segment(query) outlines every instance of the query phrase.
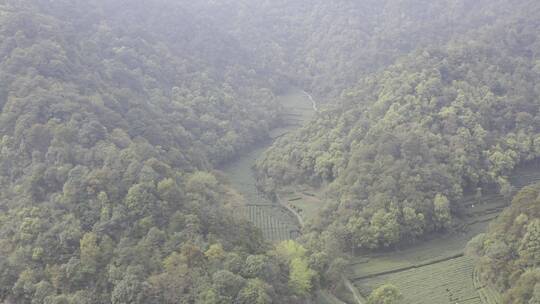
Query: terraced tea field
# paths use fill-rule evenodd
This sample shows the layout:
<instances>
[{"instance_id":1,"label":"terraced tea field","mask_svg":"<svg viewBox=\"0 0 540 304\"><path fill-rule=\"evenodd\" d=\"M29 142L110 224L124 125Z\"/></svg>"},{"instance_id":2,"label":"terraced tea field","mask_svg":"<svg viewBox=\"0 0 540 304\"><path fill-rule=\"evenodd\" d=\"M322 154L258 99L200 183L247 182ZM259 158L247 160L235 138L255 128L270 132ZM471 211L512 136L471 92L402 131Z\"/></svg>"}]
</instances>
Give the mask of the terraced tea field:
<instances>
[{"instance_id":1,"label":"terraced tea field","mask_svg":"<svg viewBox=\"0 0 540 304\"><path fill-rule=\"evenodd\" d=\"M394 284L401 291L404 296L403 304L482 304L479 294L472 284L473 264L471 258L462 256L457 258L430 265L399 272L393 274L383 275L368 279L356 281L355 283L359 288L360 292L364 294L368 294L374 289L386 283Z\"/></svg>"},{"instance_id":2,"label":"terraced tea field","mask_svg":"<svg viewBox=\"0 0 540 304\"><path fill-rule=\"evenodd\" d=\"M300 232L299 226L290 213L279 205L268 204L266 205L247 205L245 211L247 216L255 225L261 229L264 238L271 241L279 241L291 239L294 239L299 236Z\"/></svg>"},{"instance_id":3,"label":"terraced tea field","mask_svg":"<svg viewBox=\"0 0 540 304\"><path fill-rule=\"evenodd\" d=\"M457 233L449 235L442 234L432 235L429 240L417 244L403 249L386 253L376 254L359 258L352 264L349 270L351 280L358 280L363 278L377 276L378 274L419 266L462 254L466 244L471 238L485 230L488 224L487 222L481 222L470 225L465 232Z\"/></svg>"},{"instance_id":4,"label":"terraced tea field","mask_svg":"<svg viewBox=\"0 0 540 304\"><path fill-rule=\"evenodd\" d=\"M246 202L247 202L242 211L250 221L254 223L261 231L266 240L277 242L295 238L299 235L299 227L297 221L293 215L280 205L265 198L257 189L255 183L255 179L251 168L257 158L267 147L263 146L246 153L243 157L229 166L222 169L228 177L232 185L243 195Z\"/></svg>"}]
</instances>

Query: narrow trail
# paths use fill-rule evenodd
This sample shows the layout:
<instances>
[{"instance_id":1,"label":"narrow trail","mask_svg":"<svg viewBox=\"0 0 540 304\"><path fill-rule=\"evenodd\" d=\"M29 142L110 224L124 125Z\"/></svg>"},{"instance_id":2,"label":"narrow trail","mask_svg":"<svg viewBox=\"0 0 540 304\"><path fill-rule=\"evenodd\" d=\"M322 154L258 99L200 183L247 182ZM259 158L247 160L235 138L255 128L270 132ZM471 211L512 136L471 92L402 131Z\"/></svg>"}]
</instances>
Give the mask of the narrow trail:
<instances>
[{"instance_id":1,"label":"narrow trail","mask_svg":"<svg viewBox=\"0 0 540 304\"><path fill-rule=\"evenodd\" d=\"M304 90L302 92L308 97L312 104L312 107L315 112L319 112L318 109L316 101L315 101L311 95Z\"/></svg>"},{"instance_id":2,"label":"narrow trail","mask_svg":"<svg viewBox=\"0 0 540 304\"><path fill-rule=\"evenodd\" d=\"M351 281L344 275L343 274L342 279L346 288L351 292L357 304L365 304L367 303L367 299L362 295Z\"/></svg>"}]
</instances>

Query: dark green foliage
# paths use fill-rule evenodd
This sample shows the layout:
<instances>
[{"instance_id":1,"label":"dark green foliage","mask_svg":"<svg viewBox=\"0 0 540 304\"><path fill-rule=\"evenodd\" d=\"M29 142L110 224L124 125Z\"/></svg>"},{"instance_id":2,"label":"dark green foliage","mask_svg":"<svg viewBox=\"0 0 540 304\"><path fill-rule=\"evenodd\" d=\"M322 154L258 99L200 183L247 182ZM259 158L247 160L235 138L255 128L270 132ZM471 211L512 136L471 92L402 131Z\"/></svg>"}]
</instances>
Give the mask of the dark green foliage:
<instances>
[{"instance_id":1,"label":"dark green foliage","mask_svg":"<svg viewBox=\"0 0 540 304\"><path fill-rule=\"evenodd\" d=\"M220 29L198 27L205 22L190 18L165 20L159 15L168 13L166 3L159 1L146 4L121 1L1 1L0 6L0 151L0 302L29 303L209 303L247 303L294 302L300 298L276 278L287 274L287 267L279 267L276 259L265 254L268 247L254 227L228 207L234 201L230 191L211 172L213 165L227 160L265 135L279 110L269 89L260 84L261 75L255 73L234 39L224 37ZM205 255L207 249L221 247L221 254ZM194 9L182 1L177 8ZM253 265L252 269L242 269L245 263Z\"/></svg>"},{"instance_id":2,"label":"dark green foliage","mask_svg":"<svg viewBox=\"0 0 540 304\"><path fill-rule=\"evenodd\" d=\"M390 247L405 238L416 238L429 231L450 229L457 208L454 203L466 192L497 183L506 195L513 191L505 176L519 163L536 158L540 152L538 105L540 70L538 51L538 5L534 0L429 1L425 0L343 1L304 0L146 1L92 1L0 0L0 302L30 303L300 303L321 285L334 287L346 268L341 249ZM270 187L295 182L329 185L332 202L306 234L300 256L271 254L260 233L231 207L235 202L230 190L211 170L267 136L269 129L280 124L280 107L273 96L295 84L326 99L342 95L338 103L296 134L282 138L258 166L262 184ZM518 250L529 260L537 258L538 225L531 223ZM533 270L522 276L515 287L530 291L538 275ZM499 244L489 251L496 257L508 253L508 245Z\"/></svg>"}]
</instances>

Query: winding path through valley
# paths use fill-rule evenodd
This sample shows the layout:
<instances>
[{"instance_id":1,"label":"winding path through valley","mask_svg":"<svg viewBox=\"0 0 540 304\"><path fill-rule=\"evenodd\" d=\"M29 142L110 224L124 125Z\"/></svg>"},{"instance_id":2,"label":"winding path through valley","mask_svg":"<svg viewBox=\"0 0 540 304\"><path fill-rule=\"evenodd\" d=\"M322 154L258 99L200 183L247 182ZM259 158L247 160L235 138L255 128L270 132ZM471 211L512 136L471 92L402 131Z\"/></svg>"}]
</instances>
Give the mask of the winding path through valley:
<instances>
[{"instance_id":1,"label":"winding path through valley","mask_svg":"<svg viewBox=\"0 0 540 304\"><path fill-rule=\"evenodd\" d=\"M271 140L261 144L252 150L242 155L235 161L222 168L222 171L226 173L234 188L238 190L246 199L245 212L247 216L262 232L264 238L270 241L279 241L296 238L300 233L301 228L303 225L303 219L298 213L284 202L279 199L275 202L272 201L263 196L264 195L257 190L255 178L252 168L258 158L270 147L274 140L298 128L314 116L318 109L316 102L310 94L302 90L296 89L290 91L286 94L276 97L282 105L284 110L283 114L284 124L278 128L272 130L270 136Z\"/></svg>"}]
</instances>

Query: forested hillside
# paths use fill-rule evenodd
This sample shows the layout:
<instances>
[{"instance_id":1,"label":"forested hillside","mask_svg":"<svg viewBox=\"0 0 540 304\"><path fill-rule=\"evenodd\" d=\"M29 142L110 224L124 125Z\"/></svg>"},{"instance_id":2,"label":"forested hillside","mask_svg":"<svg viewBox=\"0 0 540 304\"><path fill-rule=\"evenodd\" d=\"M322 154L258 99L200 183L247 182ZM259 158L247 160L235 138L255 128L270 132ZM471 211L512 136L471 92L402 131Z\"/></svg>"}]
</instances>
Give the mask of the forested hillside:
<instances>
[{"instance_id":1,"label":"forested hillside","mask_svg":"<svg viewBox=\"0 0 540 304\"><path fill-rule=\"evenodd\" d=\"M262 185L270 190L277 186L293 183L306 183L321 186L327 185L331 195L330 204L313 227L317 231L332 229L345 248L355 247L372 249L391 246L403 240L412 240L428 232L451 228L454 214L458 211L456 202L467 193L480 195L483 189L496 184L502 193L509 194L511 189L506 177L517 164L537 158L540 152L538 105L540 69L538 3L527 13L501 20L495 25L487 26L442 47L433 46L420 49L402 58L395 64L380 72L362 79L354 89L346 91L340 104L320 113L317 119L299 131L278 141L257 165Z\"/></svg>"},{"instance_id":2,"label":"forested hillside","mask_svg":"<svg viewBox=\"0 0 540 304\"><path fill-rule=\"evenodd\" d=\"M501 214L497 220L493 222L486 234L481 234L471 241L468 246L468 252L477 259L478 269L483 280L491 284L504 293L504 303L538 303L540 299L540 271L538 267L540 263L540 203L539 199L540 185L536 184L523 189L514 196L511 206Z\"/></svg>"},{"instance_id":3,"label":"forested hillside","mask_svg":"<svg viewBox=\"0 0 540 304\"><path fill-rule=\"evenodd\" d=\"M0 171L0 302L12 303L267 303L272 302L293 303L302 299L310 287L293 285L295 272L309 270L300 256L288 284L288 257L279 254L267 255L269 248L254 227L233 211L233 192L211 173L212 165L226 160L264 135L275 120L277 111L270 89L260 86L239 46L216 29L201 27L201 22L190 18L175 20L174 32L164 33L154 20L168 21L159 15L167 11L165 7L135 6L120 2L79 1L75 3L56 1L2 1L0 8L0 126L1 140Z\"/></svg>"},{"instance_id":4,"label":"forested hillside","mask_svg":"<svg viewBox=\"0 0 540 304\"><path fill-rule=\"evenodd\" d=\"M14 304L115 303L177 303L226 304L309 303L316 288L335 287L345 271L344 250L385 248L406 240L413 240L429 232L450 229L458 209L455 203L467 193L473 194L496 185L507 195L512 191L506 177L516 165L540 157L538 98L540 94L540 6L536 0L505 1L501 0L361 0L274 0L175 1L169 0L0 0L0 302ZM282 109L275 96L293 87L309 92L328 106L307 126L280 139L257 166L260 185L269 192L284 184L310 184L328 191L328 207L306 228L302 245L294 241L271 245L238 211L243 200L216 168L267 139L270 129L283 125ZM514 287L506 281L499 286L505 289ZM526 287L532 277L523 275Z\"/></svg>"},{"instance_id":5,"label":"forested hillside","mask_svg":"<svg viewBox=\"0 0 540 304\"><path fill-rule=\"evenodd\" d=\"M276 75L284 76L291 82L312 92L325 101L333 102L343 90L355 85L361 77L388 66L401 56L427 45L439 45L483 26L494 24L498 19L518 16L535 4L532 0L523 0L510 2L502 0L487 1L451 0L436 1L422 0L364 0L360 1L342 0L335 1L289 0L266 1L226 0L217 5L212 4L207 6L206 16L221 16L218 22L252 52L259 55L260 66L272 71ZM274 77L276 83L281 83L278 79Z\"/></svg>"}]
</instances>

